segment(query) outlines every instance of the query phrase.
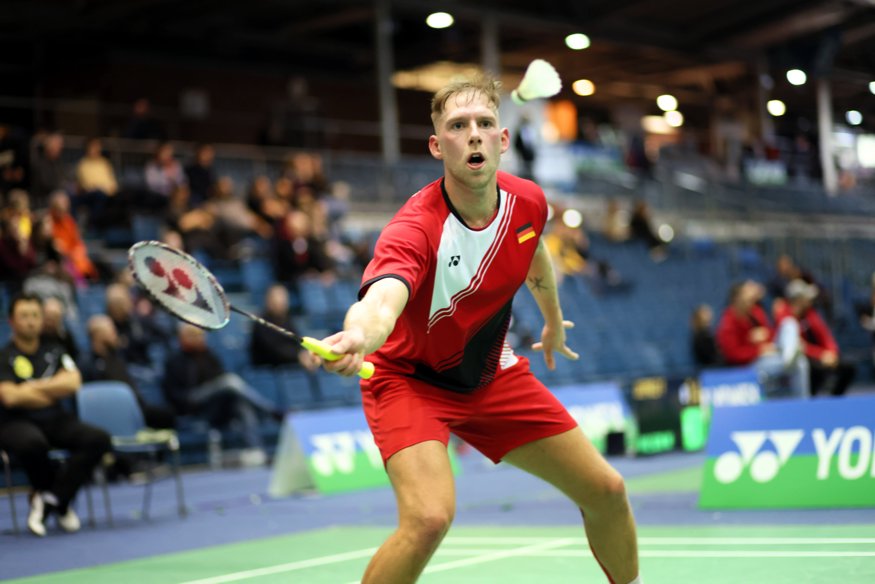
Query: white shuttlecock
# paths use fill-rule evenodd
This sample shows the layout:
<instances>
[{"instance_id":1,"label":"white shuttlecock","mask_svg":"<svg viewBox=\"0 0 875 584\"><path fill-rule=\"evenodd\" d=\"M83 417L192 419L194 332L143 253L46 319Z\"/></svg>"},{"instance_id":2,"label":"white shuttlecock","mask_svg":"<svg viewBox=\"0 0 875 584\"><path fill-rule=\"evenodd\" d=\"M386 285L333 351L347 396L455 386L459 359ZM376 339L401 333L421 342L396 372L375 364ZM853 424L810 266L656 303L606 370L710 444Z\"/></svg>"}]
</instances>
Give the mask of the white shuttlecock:
<instances>
[{"instance_id":1,"label":"white shuttlecock","mask_svg":"<svg viewBox=\"0 0 875 584\"><path fill-rule=\"evenodd\" d=\"M530 63L520 84L511 94L512 100L519 105L523 104L534 99L551 97L559 93L562 87L562 82L555 68L545 60L537 59Z\"/></svg>"}]
</instances>

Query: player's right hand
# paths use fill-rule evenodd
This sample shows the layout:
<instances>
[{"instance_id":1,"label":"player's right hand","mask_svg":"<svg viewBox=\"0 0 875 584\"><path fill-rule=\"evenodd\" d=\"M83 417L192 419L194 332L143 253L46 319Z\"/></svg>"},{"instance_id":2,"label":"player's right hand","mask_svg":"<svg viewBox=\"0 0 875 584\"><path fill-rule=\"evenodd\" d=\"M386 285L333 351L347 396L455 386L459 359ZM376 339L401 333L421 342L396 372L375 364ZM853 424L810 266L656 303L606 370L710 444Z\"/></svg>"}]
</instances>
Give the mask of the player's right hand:
<instances>
[{"instance_id":1,"label":"player's right hand","mask_svg":"<svg viewBox=\"0 0 875 584\"><path fill-rule=\"evenodd\" d=\"M364 336L361 332L352 330L345 330L327 337L322 341L331 346L332 353L338 354L338 360L331 360L323 359L322 365L328 371L344 376L357 375L364 361Z\"/></svg>"}]
</instances>

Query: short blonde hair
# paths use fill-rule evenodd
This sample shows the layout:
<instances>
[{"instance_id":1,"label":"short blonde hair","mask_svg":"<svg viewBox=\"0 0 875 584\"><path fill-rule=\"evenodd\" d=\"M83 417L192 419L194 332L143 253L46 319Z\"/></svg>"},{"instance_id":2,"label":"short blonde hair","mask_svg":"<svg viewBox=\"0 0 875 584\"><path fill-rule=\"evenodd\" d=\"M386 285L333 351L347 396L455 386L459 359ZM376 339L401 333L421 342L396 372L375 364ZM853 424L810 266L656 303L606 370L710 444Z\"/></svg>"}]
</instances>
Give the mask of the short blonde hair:
<instances>
[{"instance_id":1,"label":"short blonde hair","mask_svg":"<svg viewBox=\"0 0 875 584\"><path fill-rule=\"evenodd\" d=\"M500 105L500 98L501 82L487 73L483 73L474 78L453 82L443 87L434 94L431 103L431 121L436 125L446 108L446 103L454 96L466 93L472 93L472 98L478 95L484 95L493 109L497 112Z\"/></svg>"}]
</instances>

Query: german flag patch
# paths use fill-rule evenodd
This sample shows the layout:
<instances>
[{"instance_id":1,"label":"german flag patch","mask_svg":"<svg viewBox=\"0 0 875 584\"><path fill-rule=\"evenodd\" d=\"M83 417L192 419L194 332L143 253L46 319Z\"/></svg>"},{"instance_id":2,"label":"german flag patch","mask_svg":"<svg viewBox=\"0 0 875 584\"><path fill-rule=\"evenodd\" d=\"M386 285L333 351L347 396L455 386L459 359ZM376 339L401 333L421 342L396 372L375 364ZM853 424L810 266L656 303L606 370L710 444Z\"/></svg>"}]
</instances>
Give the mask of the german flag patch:
<instances>
[{"instance_id":1,"label":"german flag patch","mask_svg":"<svg viewBox=\"0 0 875 584\"><path fill-rule=\"evenodd\" d=\"M521 227L516 230L518 241L521 244L536 236L535 230L533 228L531 223L527 223Z\"/></svg>"}]
</instances>

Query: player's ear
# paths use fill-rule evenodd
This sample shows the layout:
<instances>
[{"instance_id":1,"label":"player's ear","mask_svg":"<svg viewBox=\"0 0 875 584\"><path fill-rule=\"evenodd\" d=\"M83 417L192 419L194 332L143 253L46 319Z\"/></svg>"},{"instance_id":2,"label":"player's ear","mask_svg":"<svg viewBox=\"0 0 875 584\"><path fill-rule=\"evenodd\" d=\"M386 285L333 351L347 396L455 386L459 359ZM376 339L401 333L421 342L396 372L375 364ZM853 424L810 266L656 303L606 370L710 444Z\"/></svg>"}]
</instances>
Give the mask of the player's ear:
<instances>
[{"instance_id":1,"label":"player's ear","mask_svg":"<svg viewBox=\"0 0 875 584\"><path fill-rule=\"evenodd\" d=\"M501 154L505 153L510 147L510 143L509 132L507 128L503 128L501 132Z\"/></svg>"},{"instance_id":2,"label":"player's ear","mask_svg":"<svg viewBox=\"0 0 875 584\"><path fill-rule=\"evenodd\" d=\"M429 150L431 154L434 158L438 160L442 160L442 155L439 141L436 135L431 135L429 139Z\"/></svg>"}]
</instances>

